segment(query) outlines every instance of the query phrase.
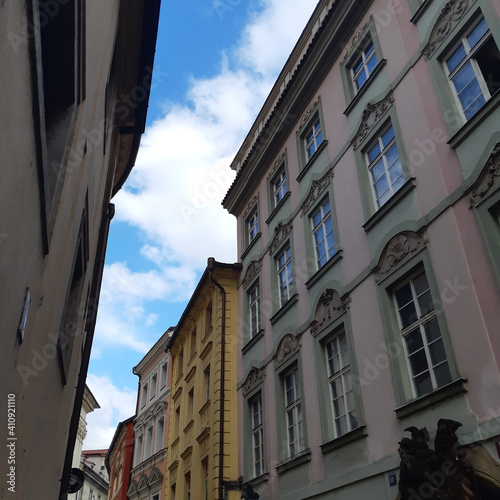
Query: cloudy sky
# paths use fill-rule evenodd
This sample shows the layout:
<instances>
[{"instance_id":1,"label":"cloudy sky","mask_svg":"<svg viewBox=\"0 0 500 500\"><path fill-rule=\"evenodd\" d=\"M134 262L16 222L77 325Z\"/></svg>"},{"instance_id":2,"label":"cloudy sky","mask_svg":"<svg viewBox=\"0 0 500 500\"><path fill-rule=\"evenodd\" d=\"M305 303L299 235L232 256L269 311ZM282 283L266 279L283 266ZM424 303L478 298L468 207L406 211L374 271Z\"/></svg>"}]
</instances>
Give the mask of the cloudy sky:
<instances>
[{"instance_id":1,"label":"cloudy sky","mask_svg":"<svg viewBox=\"0 0 500 500\"><path fill-rule=\"evenodd\" d=\"M88 434L84 444L85 449L108 448L118 422L134 415L138 377L132 374L132 369L168 327L176 324L202 273L210 256L224 262L236 262L236 221L220 205L234 175L229 166L288 56L316 5L318 0L185 0L178 2L163 0L147 129L142 141L136 165L124 188L115 198L116 214L112 224L93 351L87 383L102 408L88 415Z\"/></svg>"}]
</instances>

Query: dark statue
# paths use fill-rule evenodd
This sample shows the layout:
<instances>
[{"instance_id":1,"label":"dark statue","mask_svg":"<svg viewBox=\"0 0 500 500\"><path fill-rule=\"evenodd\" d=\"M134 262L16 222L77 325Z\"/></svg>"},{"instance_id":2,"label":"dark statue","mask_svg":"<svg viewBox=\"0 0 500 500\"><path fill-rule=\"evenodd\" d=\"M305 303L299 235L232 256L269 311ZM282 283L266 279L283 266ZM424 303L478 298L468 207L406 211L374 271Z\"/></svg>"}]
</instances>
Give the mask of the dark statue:
<instances>
[{"instance_id":1,"label":"dark statue","mask_svg":"<svg viewBox=\"0 0 500 500\"><path fill-rule=\"evenodd\" d=\"M413 426L404 430L411 433L411 438L404 437L399 443L400 466L399 495L400 500L419 500L423 499L438 500L476 500L480 497L476 493L474 474L473 470L468 460L468 450L460 445L456 432L462 424L453 420L445 419L439 419L433 449L428 447L429 434L426 428L419 429Z\"/></svg>"},{"instance_id":2,"label":"dark statue","mask_svg":"<svg viewBox=\"0 0 500 500\"><path fill-rule=\"evenodd\" d=\"M243 485L242 500L257 500L260 498L258 494L254 491L252 486L250 483L246 483L248 484Z\"/></svg>"}]
</instances>

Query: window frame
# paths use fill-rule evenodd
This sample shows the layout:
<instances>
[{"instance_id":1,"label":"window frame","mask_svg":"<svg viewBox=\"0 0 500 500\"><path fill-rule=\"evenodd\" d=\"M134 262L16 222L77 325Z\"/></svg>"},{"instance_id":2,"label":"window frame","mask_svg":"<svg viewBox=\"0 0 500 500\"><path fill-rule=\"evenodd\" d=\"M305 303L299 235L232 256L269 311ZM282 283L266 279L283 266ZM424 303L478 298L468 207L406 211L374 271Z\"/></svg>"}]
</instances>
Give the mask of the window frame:
<instances>
[{"instance_id":1,"label":"window frame","mask_svg":"<svg viewBox=\"0 0 500 500\"><path fill-rule=\"evenodd\" d=\"M316 204L309 216L315 258L316 268L317 271L324 267L334 256L337 252L336 244L334 219L332 211L332 203L329 194L325 194L319 203ZM316 236L320 231L323 235L323 243L325 243L325 253L320 256L318 250L319 244ZM319 212L321 215L321 219L318 224L314 225L314 221L315 215ZM330 219L331 231L327 233L325 226L327 219ZM328 246L328 237L331 233L333 240L333 245ZM328 202L329 208L328 213L324 215L324 207ZM326 260L321 264L322 255L326 256Z\"/></svg>"},{"instance_id":2,"label":"window frame","mask_svg":"<svg viewBox=\"0 0 500 500\"><path fill-rule=\"evenodd\" d=\"M260 233L260 228L259 211L256 203L255 206L251 209L249 213L245 218L245 225L246 245L247 247L251 245L257 238Z\"/></svg>"},{"instance_id":3,"label":"window frame","mask_svg":"<svg viewBox=\"0 0 500 500\"><path fill-rule=\"evenodd\" d=\"M252 468L253 478L258 477L266 472L265 465L265 450L264 445L265 441L264 426L264 417L263 419L264 410L261 390L248 401L252 434L251 440L252 442ZM255 413L254 408L255 403L259 404L260 421L255 425ZM259 438L258 446L260 454L260 460L257 460L256 455L256 434L258 434Z\"/></svg>"},{"instance_id":4,"label":"window frame","mask_svg":"<svg viewBox=\"0 0 500 500\"><path fill-rule=\"evenodd\" d=\"M261 318L261 303L260 284L260 280L256 279L249 287L246 293L247 293L249 326L249 338L250 340L257 336L262 329ZM254 316L253 311L254 304L256 309L255 314L255 328L252 320ZM252 299L252 292L257 291L255 298L256 299Z\"/></svg>"},{"instance_id":5,"label":"window frame","mask_svg":"<svg viewBox=\"0 0 500 500\"><path fill-rule=\"evenodd\" d=\"M292 459L306 450L304 431L305 425L302 398L302 393L300 383L299 368L297 364L294 365L283 371L281 376L284 402L284 414L286 434L287 450L287 458ZM289 403L287 399L287 378L292 376L294 383L292 387L295 393L295 399ZM292 429L297 428L298 434L298 440L294 430L294 441L290 442L289 421L290 414L292 417ZM297 450L295 447L297 444Z\"/></svg>"},{"instance_id":6,"label":"window frame","mask_svg":"<svg viewBox=\"0 0 500 500\"><path fill-rule=\"evenodd\" d=\"M278 295L278 303L280 309L292 298L294 289L293 266L293 259L290 240L287 240L275 254L273 257L276 271L276 275ZM284 270L286 273L286 300L284 297L282 292L283 288L281 281L281 274ZM280 266L280 259L282 255L286 258L283 266ZM290 255L287 255L288 251Z\"/></svg>"},{"instance_id":7,"label":"window frame","mask_svg":"<svg viewBox=\"0 0 500 500\"><path fill-rule=\"evenodd\" d=\"M355 54L353 54L348 65L351 78L351 84L355 95L357 95L368 82L376 67L380 62L378 58L375 46L370 34L367 34L364 39L357 48ZM358 86L357 80L363 73L365 76L365 80ZM358 72L354 69L359 60L361 63ZM369 64L373 59L375 57L375 63L370 70ZM366 53L367 49L371 44L372 50L368 54Z\"/></svg>"}]
</instances>

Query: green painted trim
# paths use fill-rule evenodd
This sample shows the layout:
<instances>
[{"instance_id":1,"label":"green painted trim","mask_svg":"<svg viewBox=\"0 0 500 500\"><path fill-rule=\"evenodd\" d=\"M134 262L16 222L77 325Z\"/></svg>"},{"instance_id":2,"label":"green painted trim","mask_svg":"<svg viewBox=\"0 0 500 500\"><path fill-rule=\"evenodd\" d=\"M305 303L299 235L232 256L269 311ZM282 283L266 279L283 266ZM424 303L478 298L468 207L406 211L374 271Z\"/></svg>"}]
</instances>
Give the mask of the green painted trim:
<instances>
[{"instance_id":1,"label":"green painted trim","mask_svg":"<svg viewBox=\"0 0 500 500\"><path fill-rule=\"evenodd\" d=\"M422 16L432 2L432 0L424 0L423 2L420 0L409 0L410 8L413 13L413 17L409 21L415 25Z\"/></svg>"}]
</instances>

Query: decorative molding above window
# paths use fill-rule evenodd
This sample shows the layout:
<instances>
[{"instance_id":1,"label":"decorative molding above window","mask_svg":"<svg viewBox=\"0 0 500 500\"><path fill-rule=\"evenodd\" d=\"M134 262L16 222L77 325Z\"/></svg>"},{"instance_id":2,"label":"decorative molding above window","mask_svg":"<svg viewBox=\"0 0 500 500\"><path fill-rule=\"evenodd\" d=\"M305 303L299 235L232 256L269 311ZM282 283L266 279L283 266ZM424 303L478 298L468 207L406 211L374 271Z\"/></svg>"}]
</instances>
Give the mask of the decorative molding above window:
<instances>
[{"instance_id":1,"label":"decorative molding above window","mask_svg":"<svg viewBox=\"0 0 500 500\"><path fill-rule=\"evenodd\" d=\"M384 249L380 258L378 264L374 270L375 279L378 284L394 268L410 258L411 255L427 244L427 238L422 234L420 235L411 231L403 231L391 239Z\"/></svg>"},{"instance_id":2,"label":"decorative molding above window","mask_svg":"<svg viewBox=\"0 0 500 500\"><path fill-rule=\"evenodd\" d=\"M354 150L357 150L361 144L368 135L377 125L385 114L390 108L394 102L393 92L390 92L385 98L376 103L368 103L362 114L362 120L357 132L352 141Z\"/></svg>"},{"instance_id":3,"label":"decorative molding above window","mask_svg":"<svg viewBox=\"0 0 500 500\"><path fill-rule=\"evenodd\" d=\"M243 287L246 288L260 272L262 267L262 265L261 261L254 260L250 262L246 271L245 276L242 282Z\"/></svg>"},{"instance_id":4,"label":"decorative molding above window","mask_svg":"<svg viewBox=\"0 0 500 500\"><path fill-rule=\"evenodd\" d=\"M250 371L242 387L243 389L243 395L246 396L251 390L262 382L265 378L266 373L265 372L265 368L258 369L253 366Z\"/></svg>"},{"instance_id":5,"label":"decorative molding above window","mask_svg":"<svg viewBox=\"0 0 500 500\"><path fill-rule=\"evenodd\" d=\"M346 48L346 51L344 57L344 61L349 58L349 57L353 51L366 35L368 31L369 25L370 22L368 22L356 32L354 36L349 43Z\"/></svg>"},{"instance_id":6,"label":"decorative molding above window","mask_svg":"<svg viewBox=\"0 0 500 500\"><path fill-rule=\"evenodd\" d=\"M148 484L151 488L155 483L161 483L163 480L163 476L160 471L157 467L154 467L151 472L149 477Z\"/></svg>"},{"instance_id":7,"label":"decorative molding above window","mask_svg":"<svg viewBox=\"0 0 500 500\"><path fill-rule=\"evenodd\" d=\"M284 224L281 222L279 222L274 231L274 236L269 249L270 253L273 254L280 246L285 239L290 233L293 227L293 219L288 222L289 223Z\"/></svg>"},{"instance_id":8,"label":"decorative molding above window","mask_svg":"<svg viewBox=\"0 0 500 500\"><path fill-rule=\"evenodd\" d=\"M270 172L267 177L267 180L270 181L271 179L276 173L279 168L283 163L287 155L287 152L285 148L285 151L276 159Z\"/></svg>"},{"instance_id":9,"label":"decorative molding above window","mask_svg":"<svg viewBox=\"0 0 500 500\"><path fill-rule=\"evenodd\" d=\"M327 288L322 294L317 305L314 319L310 326L311 332L314 337L316 335L321 331L324 326L326 326L342 315L350 306L351 298L347 295L341 298L339 294L336 290Z\"/></svg>"},{"instance_id":10,"label":"decorative molding above window","mask_svg":"<svg viewBox=\"0 0 500 500\"><path fill-rule=\"evenodd\" d=\"M463 17L476 0L450 0L443 8L440 15L435 24L428 42L423 51L424 60L429 60L438 47L448 36L454 27Z\"/></svg>"},{"instance_id":11,"label":"decorative molding above window","mask_svg":"<svg viewBox=\"0 0 500 500\"><path fill-rule=\"evenodd\" d=\"M276 367L278 367L284 363L287 359L300 349L300 343L298 339L294 336L290 334L286 334L280 342L274 358L276 362Z\"/></svg>"},{"instance_id":12,"label":"decorative molding above window","mask_svg":"<svg viewBox=\"0 0 500 500\"><path fill-rule=\"evenodd\" d=\"M313 181L308 195L305 200L301 206L301 215L302 217L312 205L314 205L324 190L325 190L332 180L334 176L333 167L327 171L327 172L321 179Z\"/></svg>"},{"instance_id":13,"label":"decorative molding above window","mask_svg":"<svg viewBox=\"0 0 500 500\"><path fill-rule=\"evenodd\" d=\"M469 193L470 203L470 208L471 210L478 206L483 200L485 196L495 185L499 183L500 173L500 142L495 145L495 146L478 179L472 187L473 190Z\"/></svg>"},{"instance_id":14,"label":"decorative molding above window","mask_svg":"<svg viewBox=\"0 0 500 500\"><path fill-rule=\"evenodd\" d=\"M257 203L259 198L258 195L253 196L247 205L247 206L244 213L244 217L242 218L246 219L250 212L255 206Z\"/></svg>"},{"instance_id":15,"label":"decorative molding above window","mask_svg":"<svg viewBox=\"0 0 500 500\"><path fill-rule=\"evenodd\" d=\"M318 97L317 101L310 105L302 117L300 121L300 124L298 130L296 131L296 135L299 135L307 124L319 105L321 101L321 96L318 96Z\"/></svg>"}]
</instances>

